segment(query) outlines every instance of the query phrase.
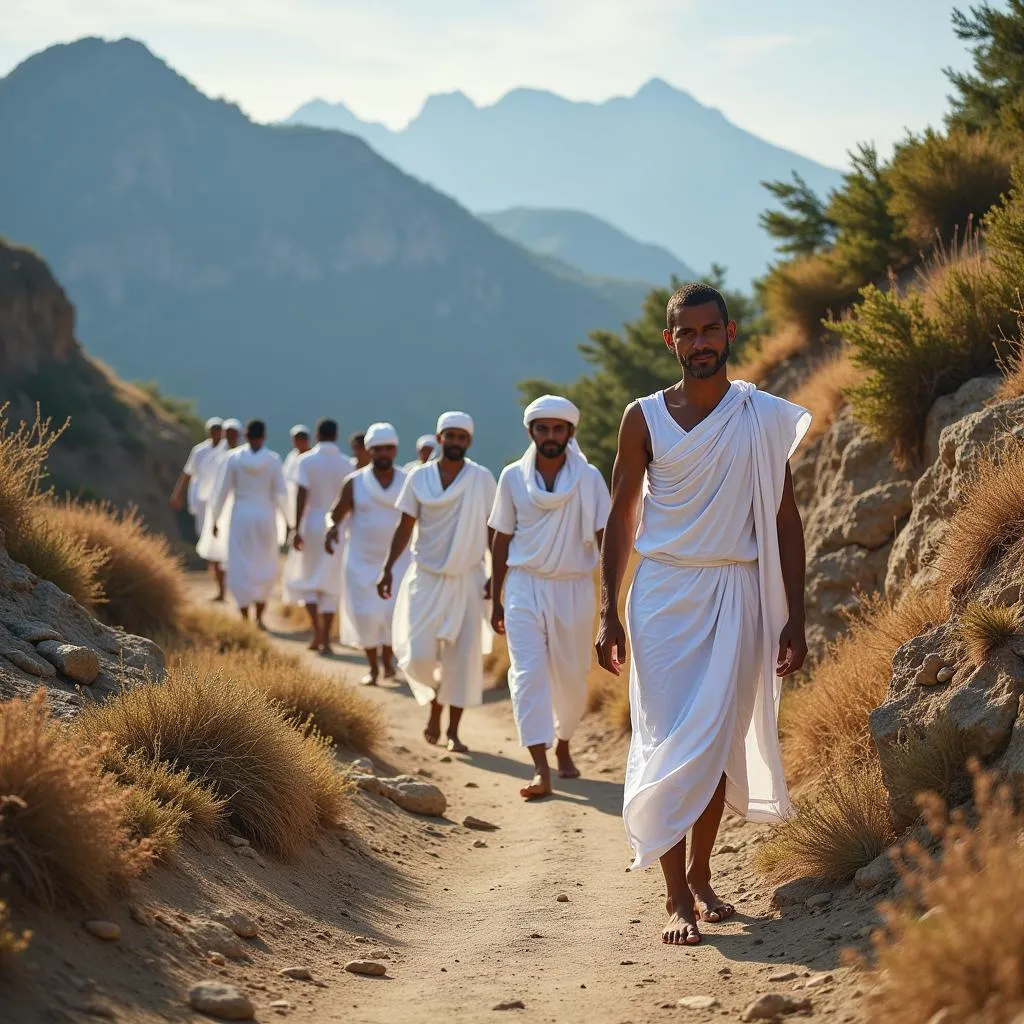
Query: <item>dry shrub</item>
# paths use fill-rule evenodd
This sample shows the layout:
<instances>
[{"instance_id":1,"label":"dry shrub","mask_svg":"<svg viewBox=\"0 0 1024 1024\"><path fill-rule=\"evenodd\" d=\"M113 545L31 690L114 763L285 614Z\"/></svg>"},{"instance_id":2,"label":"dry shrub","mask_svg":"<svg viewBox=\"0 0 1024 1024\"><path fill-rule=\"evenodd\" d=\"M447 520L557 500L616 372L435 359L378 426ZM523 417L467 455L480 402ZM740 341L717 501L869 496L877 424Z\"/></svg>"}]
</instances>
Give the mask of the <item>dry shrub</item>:
<instances>
[{"instance_id":1,"label":"dry shrub","mask_svg":"<svg viewBox=\"0 0 1024 1024\"><path fill-rule=\"evenodd\" d=\"M1024 318L1018 317L1016 337L1008 342L1006 354L999 362L1001 381L993 397L996 402L1007 401L1024 396Z\"/></svg>"},{"instance_id":2,"label":"dry shrub","mask_svg":"<svg viewBox=\"0 0 1024 1024\"><path fill-rule=\"evenodd\" d=\"M124 824L127 796L114 779L100 770L102 747L84 749L72 734L49 719L42 689L30 700L15 699L0 705L0 874L6 874L32 900L48 906L63 902L90 904L100 901L110 889L138 873L150 859L148 844L131 843Z\"/></svg>"},{"instance_id":3,"label":"dry shrub","mask_svg":"<svg viewBox=\"0 0 1024 1024\"><path fill-rule=\"evenodd\" d=\"M764 338L760 339L745 350L742 358L729 369L730 379L745 380L764 387L773 372L784 363L805 350L808 346L808 335L795 325L790 324L783 327Z\"/></svg>"},{"instance_id":4,"label":"dry shrub","mask_svg":"<svg viewBox=\"0 0 1024 1024\"><path fill-rule=\"evenodd\" d=\"M189 664L205 674L217 674L266 695L280 706L287 720L299 725L312 724L320 734L342 747L365 754L380 744L387 730L380 708L355 687L322 674L306 666L300 659L271 650L266 651L235 651L224 655L199 652L190 657Z\"/></svg>"},{"instance_id":5,"label":"dry shrub","mask_svg":"<svg viewBox=\"0 0 1024 1024\"><path fill-rule=\"evenodd\" d=\"M944 538L937 565L953 596L965 594L982 571L1001 555L1020 542L1024 534L1024 441L1009 442L979 465L974 478L963 494Z\"/></svg>"},{"instance_id":6,"label":"dry shrub","mask_svg":"<svg viewBox=\"0 0 1024 1024\"><path fill-rule=\"evenodd\" d=\"M41 488L46 475L45 466L48 453L64 429L53 430L50 420L36 419L32 425L21 423L15 430L10 427L6 414L7 404L0 407L0 524L7 550L14 560L25 565L38 576L52 582L86 607L94 608L101 599L101 589L95 573L102 558L80 539L65 533L52 519L50 496Z\"/></svg>"},{"instance_id":7,"label":"dry shrub","mask_svg":"<svg viewBox=\"0 0 1024 1024\"><path fill-rule=\"evenodd\" d=\"M1008 1024L1024 1011L1024 844L1021 835L1022 822L1015 812L1011 793L979 775L975 784L977 823L972 829L961 815L948 816L937 798L924 802L929 827L942 840L940 853L934 857L915 847L904 870L904 881L914 899L907 904L883 907L886 928L875 936L879 988L873 998L871 1019L896 1024L918 1024L947 1009L949 1020L969 1024Z\"/></svg>"},{"instance_id":8,"label":"dry shrub","mask_svg":"<svg viewBox=\"0 0 1024 1024\"><path fill-rule=\"evenodd\" d=\"M171 659L188 659L196 651L212 651L223 654L238 651L252 651L265 652L271 650L271 645L266 635L251 623L236 615L232 616L212 609L186 605L181 612L177 629L162 629L155 638Z\"/></svg>"},{"instance_id":9,"label":"dry shrub","mask_svg":"<svg viewBox=\"0 0 1024 1024\"><path fill-rule=\"evenodd\" d=\"M281 603L274 606L274 613L284 624L296 630L308 629L310 625L309 616L304 606L299 604L285 604Z\"/></svg>"},{"instance_id":10,"label":"dry shrub","mask_svg":"<svg viewBox=\"0 0 1024 1024\"><path fill-rule=\"evenodd\" d=\"M9 919L9 909L6 901L0 899L0 972L4 970L5 962L10 958L23 952L27 949L32 936L31 931L27 930L17 931L11 925Z\"/></svg>"},{"instance_id":11,"label":"dry shrub","mask_svg":"<svg viewBox=\"0 0 1024 1024\"><path fill-rule=\"evenodd\" d=\"M907 590L897 602L875 595L864 599L845 632L832 645L812 671L810 680L801 688L788 692L783 699L780 723L788 779L796 786L816 787L831 764L858 764L875 760L877 756L868 728L868 715L883 702L892 673L891 660L899 647L931 626L945 621L947 614L945 595L937 588Z\"/></svg>"},{"instance_id":12,"label":"dry shrub","mask_svg":"<svg viewBox=\"0 0 1024 1024\"><path fill-rule=\"evenodd\" d=\"M820 334L822 321L829 317L838 319L847 308L857 301L860 282L851 279L848 269L831 253L819 253L777 265L771 269L763 281L763 297L765 310L770 322L777 327L792 325L798 330L807 344Z\"/></svg>"},{"instance_id":13,"label":"dry shrub","mask_svg":"<svg viewBox=\"0 0 1024 1024\"><path fill-rule=\"evenodd\" d=\"M846 392L861 380L863 372L854 365L846 348L841 347L815 364L799 387L789 396L791 401L806 408L812 413L813 419L808 435L808 441L820 436L829 429L846 401Z\"/></svg>"},{"instance_id":14,"label":"dry shrub","mask_svg":"<svg viewBox=\"0 0 1024 1024\"><path fill-rule=\"evenodd\" d=\"M766 842L759 848L755 862L755 869L779 882L809 876L841 882L849 880L861 868L883 853L895 840L886 793L877 764L861 763L828 773L814 797L799 806L794 816L775 828Z\"/></svg>"},{"instance_id":15,"label":"dry shrub","mask_svg":"<svg viewBox=\"0 0 1024 1024\"><path fill-rule=\"evenodd\" d=\"M988 605L975 601L966 606L959 620L959 630L969 658L974 665L980 665L990 657L992 653L1008 644L1021 630L1021 615L1015 607Z\"/></svg>"},{"instance_id":16,"label":"dry shrub","mask_svg":"<svg viewBox=\"0 0 1024 1024\"><path fill-rule=\"evenodd\" d=\"M127 798L124 815L124 823L132 839L136 841L147 841L153 858L164 861L180 842L188 816L181 807L175 804L162 803L145 790L130 787L126 790Z\"/></svg>"},{"instance_id":17,"label":"dry shrub","mask_svg":"<svg viewBox=\"0 0 1024 1024\"><path fill-rule=\"evenodd\" d=\"M320 825L335 821L343 803L344 789L326 742L314 733L302 734L288 722L283 712L264 695L217 672L186 666L172 669L164 683L139 686L121 692L103 704L91 706L82 713L79 727L90 737L108 734L114 746L186 770L225 802L232 826L262 848L284 857L293 856L314 837Z\"/></svg>"},{"instance_id":18,"label":"dry shrub","mask_svg":"<svg viewBox=\"0 0 1024 1024\"><path fill-rule=\"evenodd\" d=\"M172 552L169 541L163 535L151 533L134 508L122 512L108 505L93 504L79 505L68 501L54 504L51 514L59 530L70 537L82 540L90 550L103 556L97 571L105 600L98 614L111 624L122 627L130 633L152 637L162 629L174 630L179 628L186 600L184 581L179 560Z\"/></svg>"},{"instance_id":19,"label":"dry shrub","mask_svg":"<svg viewBox=\"0 0 1024 1024\"><path fill-rule=\"evenodd\" d=\"M605 671L595 664L588 675L588 690L587 711L599 713L611 728L618 733L627 733L631 731L631 713L629 695L628 670L624 669L623 674L617 677Z\"/></svg>"}]
</instances>

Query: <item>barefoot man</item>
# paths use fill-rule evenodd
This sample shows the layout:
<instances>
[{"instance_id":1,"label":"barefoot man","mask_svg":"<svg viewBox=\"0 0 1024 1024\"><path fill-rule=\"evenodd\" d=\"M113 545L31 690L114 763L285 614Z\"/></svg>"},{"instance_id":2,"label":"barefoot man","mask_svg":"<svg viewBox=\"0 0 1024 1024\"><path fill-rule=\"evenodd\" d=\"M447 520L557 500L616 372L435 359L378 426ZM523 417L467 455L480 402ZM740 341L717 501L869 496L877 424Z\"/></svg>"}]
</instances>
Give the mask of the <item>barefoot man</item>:
<instances>
[{"instance_id":1,"label":"barefoot man","mask_svg":"<svg viewBox=\"0 0 1024 1024\"><path fill-rule=\"evenodd\" d=\"M405 472L394 467L399 441L397 432L389 422L373 423L365 433L365 443L372 460L370 464L347 478L341 491L341 496L331 515L333 524L326 537L327 548L332 551L339 539L339 525L348 518L348 539L345 547L344 588L346 596L341 631L343 645L364 649L369 671L359 681L361 685L376 685L382 669L385 679L395 678L395 666L392 639L393 598L382 602L377 591L377 583L401 515L395 504L406 478ZM392 587L397 594L409 562L408 554L404 553L395 564L392 573Z\"/></svg>"},{"instance_id":2,"label":"barefoot man","mask_svg":"<svg viewBox=\"0 0 1024 1024\"><path fill-rule=\"evenodd\" d=\"M192 448L171 495L169 505L178 512L187 505L187 509L194 519L197 538L201 535L206 505L206 500L198 498L198 492L204 469L210 462L222 438L223 421L218 417L210 417L205 424L207 437Z\"/></svg>"},{"instance_id":3,"label":"barefoot man","mask_svg":"<svg viewBox=\"0 0 1024 1024\"><path fill-rule=\"evenodd\" d=\"M219 486L227 458L241 443L242 425L239 419L229 418L223 421L223 436L201 467L195 498L204 505L203 521L196 547L197 554L209 564L213 571L217 585L217 593L213 601L221 602L225 600L226 563L228 550L228 531L225 526L216 534L213 529L214 523L209 514L213 496ZM226 508L225 523L230 519L230 504Z\"/></svg>"},{"instance_id":4,"label":"barefoot man","mask_svg":"<svg viewBox=\"0 0 1024 1024\"><path fill-rule=\"evenodd\" d=\"M727 380L726 363L737 330L720 293L706 284L688 284L669 298L664 340L682 365L682 381L628 406L622 419L612 481L612 507L601 550L601 624L595 644L600 665L617 675L625 661L627 632L620 623L617 600L632 540L640 560L625 606L631 654L629 689L633 730L624 790L624 825L635 854L634 870L660 860L667 887L668 920L662 941L692 946L701 940L696 920L721 921L735 911L711 887L710 858L725 804L753 822L779 822L790 809L776 729L781 678L799 669L806 655L804 628L804 542L788 462L810 424L809 412L743 382ZM693 829L687 862L686 834Z\"/></svg>"},{"instance_id":5,"label":"barefoot man","mask_svg":"<svg viewBox=\"0 0 1024 1024\"><path fill-rule=\"evenodd\" d=\"M277 578L279 544L276 514L286 515L287 494L280 458L276 453L265 448L266 428L261 420L250 420L246 429L247 444L230 454L225 463L211 505L214 537L220 532L218 524L230 498L231 502L228 530L227 586L239 607L242 617L248 619L249 605L255 605L256 623L262 630L264 610Z\"/></svg>"},{"instance_id":6,"label":"barefoot man","mask_svg":"<svg viewBox=\"0 0 1024 1024\"><path fill-rule=\"evenodd\" d=\"M548 796L552 791L547 751L553 744L560 778L580 777L570 755L570 740L585 711L595 604L593 573L597 566L602 535L609 509L609 491L599 471L588 463L573 440L580 410L565 398L545 394L526 408L523 420L532 442L520 460L503 469L489 523L493 531L493 630L507 635L510 663L509 686L521 745L528 748L536 768L532 782L519 792L527 800Z\"/></svg>"},{"instance_id":7,"label":"barefoot man","mask_svg":"<svg viewBox=\"0 0 1024 1024\"><path fill-rule=\"evenodd\" d=\"M418 522L412 564L397 594L394 617L394 645L401 667L419 704L431 706L424 737L434 745L440 740L443 705L449 704L448 749L455 752L467 751L457 732L464 708L482 704L485 600L490 595L484 564L490 538L487 520L496 492L496 481L488 469L464 457L473 437L473 420L464 412L447 412L440 417L436 429L443 457L414 469L407 477L395 504L402 515L378 584L378 595L387 601L392 595L394 569Z\"/></svg>"},{"instance_id":8,"label":"barefoot man","mask_svg":"<svg viewBox=\"0 0 1024 1024\"><path fill-rule=\"evenodd\" d=\"M323 541L327 527L327 517L352 469L350 459L338 447L338 426L334 420L322 419L316 427L317 445L298 458L294 472L296 491L294 512L295 532L292 545L297 562L288 585L289 593L305 606L313 631L310 648L326 656L332 654L330 645L331 629L338 606L340 587L339 567L333 547L326 547Z\"/></svg>"}]
</instances>

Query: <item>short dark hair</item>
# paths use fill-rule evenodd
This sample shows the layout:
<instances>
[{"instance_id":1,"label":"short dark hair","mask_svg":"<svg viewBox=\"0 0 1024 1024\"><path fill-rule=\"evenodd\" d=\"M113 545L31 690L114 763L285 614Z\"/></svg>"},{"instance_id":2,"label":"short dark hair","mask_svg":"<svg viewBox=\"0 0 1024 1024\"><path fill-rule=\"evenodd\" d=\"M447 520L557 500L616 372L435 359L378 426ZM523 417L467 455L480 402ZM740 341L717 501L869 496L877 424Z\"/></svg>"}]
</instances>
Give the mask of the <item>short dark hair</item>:
<instances>
[{"instance_id":1,"label":"short dark hair","mask_svg":"<svg viewBox=\"0 0 1024 1024\"><path fill-rule=\"evenodd\" d=\"M361 447L365 447L365 432L355 432L350 437L350 445L357 445Z\"/></svg>"},{"instance_id":2,"label":"short dark hair","mask_svg":"<svg viewBox=\"0 0 1024 1024\"><path fill-rule=\"evenodd\" d=\"M318 421L316 428L317 436L319 440L331 442L336 441L338 433L338 427L335 420L324 418Z\"/></svg>"},{"instance_id":3,"label":"short dark hair","mask_svg":"<svg viewBox=\"0 0 1024 1024\"><path fill-rule=\"evenodd\" d=\"M247 439L251 440L264 438L266 434L266 428L265 423L261 420L253 419L247 422L245 435Z\"/></svg>"},{"instance_id":4,"label":"short dark hair","mask_svg":"<svg viewBox=\"0 0 1024 1024\"><path fill-rule=\"evenodd\" d=\"M712 302L716 304L721 314L724 323L728 323L730 319L726 302L724 297L720 291L712 286L703 282L689 282L676 290L669 298L666 309L666 325L671 330L674 315L679 308L697 306Z\"/></svg>"}]
</instances>

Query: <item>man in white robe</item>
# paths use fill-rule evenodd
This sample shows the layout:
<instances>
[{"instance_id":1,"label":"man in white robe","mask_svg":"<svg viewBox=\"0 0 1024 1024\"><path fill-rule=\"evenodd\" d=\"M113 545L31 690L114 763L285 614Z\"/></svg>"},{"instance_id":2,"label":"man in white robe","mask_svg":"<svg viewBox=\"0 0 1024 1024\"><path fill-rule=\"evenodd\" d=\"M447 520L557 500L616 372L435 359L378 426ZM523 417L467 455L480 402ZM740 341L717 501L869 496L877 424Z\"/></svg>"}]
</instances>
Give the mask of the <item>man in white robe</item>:
<instances>
[{"instance_id":1,"label":"man in white robe","mask_svg":"<svg viewBox=\"0 0 1024 1024\"><path fill-rule=\"evenodd\" d=\"M490 636L485 617L489 586L484 565L490 537L487 520L497 487L492 472L464 456L473 438L473 420L463 412L447 412L438 419L437 436L443 453L440 459L423 464L408 475L395 505L402 514L378 583L378 593L383 600L392 598L394 570L416 527L412 566L406 573L397 594L393 624L393 642L400 666L418 703L431 706L424 736L430 744L440 741L443 706L449 705L448 749L459 753L468 750L457 733L464 708L482 704L484 636Z\"/></svg>"},{"instance_id":2,"label":"man in white robe","mask_svg":"<svg viewBox=\"0 0 1024 1024\"><path fill-rule=\"evenodd\" d=\"M294 518L298 488L298 484L295 476L299 458L311 449L310 430L305 424L296 424L289 431L291 447L284 459L282 467L288 494L287 500L288 516L286 528L293 538L296 525ZM302 571L300 554L291 543L288 549L281 575L281 600L284 605L304 605L301 596L292 591L292 581L298 578Z\"/></svg>"},{"instance_id":3,"label":"man in white robe","mask_svg":"<svg viewBox=\"0 0 1024 1024\"><path fill-rule=\"evenodd\" d=\"M294 474L296 493L293 517L296 527L292 545L296 571L288 585L297 602L305 605L314 634L309 648L327 656L332 653L330 645L331 631L338 604L340 579L335 552L324 544L328 516L340 493L346 477L352 472L350 458L339 449L337 422L324 418L317 424L317 445L298 458Z\"/></svg>"},{"instance_id":4,"label":"man in white robe","mask_svg":"<svg viewBox=\"0 0 1024 1024\"><path fill-rule=\"evenodd\" d=\"M219 523L231 502L228 528L227 585L244 618L248 619L249 606L254 604L256 624L264 629L263 617L266 604L273 590L277 575L279 539L277 520L278 513L286 514L287 494L280 457L265 447L266 428L262 421L252 419L246 429L247 444L230 454L225 461L210 508L214 538L220 533Z\"/></svg>"},{"instance_id":5,"label":"man in white robe","mask_svg":"<svg viewBox=\"0 0 1024 1024\"><path fill-rule=\"evenodd\" d=\"M424 434L417 439L416 444L417 458L405 464L404 469L407 473L412 470L436 457L438 452L438 443L436 437L430 434Z\"/></svg>"},{"instance_id":6,"label":"man in white robe","mask_svg":"<svg viewBox=\"0 0 1024 1024\"><path fill-rule=\"evenodd\" d=\"M209 514L212 498L219 485L227 457L241 444L242 424L238 419L228 418L223 421L223 436L202 465L196 488L196 499L203 504L204 512L202 526L196 548L197 554L208 563L214 574L218 591L213 601L222 603L225 599L228 531L226 525L216 535L213 530L214 522ZM229 520L230 506L228 506L225 524Z\"/></svg>"},{"instance_id":7,"label":"man in white robe","mask_svg":"<svg viewBox=\"0 0 1024 1024\"><path fill-rule=\"evenodd\" d=\"M204 467L210 460L223 435L223 421L218 417L210 417L205 424L206 438L193 446L170 497L170 506L178 512L187 505L187 509L194 519L197 539L201 534L206 505L206 501L198 498L199 481Z\"/></svg>"},{"instance_id":8,"label":"man in white robe","mask_svg":"<svg viewBox=\"0 0 1024 1024\"><path fill-rule=\"evenodd\" d=\"M593 577L610 502L607 486L599 471L588 463L574 440L580 410L566 398L545 394L526 408L523 420L532 441L521 459L502 470L489 524L492 529L493 597L492 625L496 633L506 633L510 660L509 685L520 743L529 750L536 770L532 782L519 792L527 800L548 796L553 792L547 750L554 745L559 777L576 779L580 774L571 757L570 742L586 708L595 602Z\"/></svg>"},{"instance_id":9,"label":"man in white robe","mask_svg":"<svg viewBox=\"0 0 1024 1024\"><path fill-rule=\"evenodd\" d=\"M406 477L405 471L394 467L399 441L397 433L389 422L371 424L365 435L365 443L372 462L346 479L338 502L331 514L332 525L327 536L328 551L337 544L340 528L347 525L348 539L345 548L344 588L346 597L341 629L342 644L364 650L369 670L360 680L361 685L376 685L382 670L386 680L396 677L392 642L392 624L394 597L382 601L378 594L377 583L401 515L395 504ZM399 589L409 562L407 550L395 564L392 573L393 590Z\"/></svg>"},{"instance_id":10,"label":"man in white robe","mask_svg":"<svg viewBox=\"0 0 1024 1024\"><path fill-rule=\"evenodd\" d=\"M701 941L696 920L721 921L735 910L712 889L710 859L725 803L740 815L759 822L779 821L791 811L776 728L782 677L798 670L807 655L804 628L804 542L788 462L810 424L809 412L743 382L727 380L726 363L736 329L720 293L706 284L690 284L669 299L664 339L684 369L681 382L631 404L623 415L612 483L612 507L602 547L601 621L595 648L602 666L617 674L624 662L626 638L616 604L632 540L641 558L625 604L631 658L629 687L633 730L625 784L623 818L638 869L659 860L667 883L669 920L662 941L690 945ZM688 862L685 836L692 829Z\"/></svg>"},{"instance_id":11,"label":"man in white robe","mask_svg":"<svg viewBox=\"0 0 1024 1024\"><path fill-rule=\"evenodd\" d=\"M349 440L352 456L353 468L360 469L369 464L371 460L365 444L365 432L356 432L351 435Z\"/></svg>"}]
</instances>

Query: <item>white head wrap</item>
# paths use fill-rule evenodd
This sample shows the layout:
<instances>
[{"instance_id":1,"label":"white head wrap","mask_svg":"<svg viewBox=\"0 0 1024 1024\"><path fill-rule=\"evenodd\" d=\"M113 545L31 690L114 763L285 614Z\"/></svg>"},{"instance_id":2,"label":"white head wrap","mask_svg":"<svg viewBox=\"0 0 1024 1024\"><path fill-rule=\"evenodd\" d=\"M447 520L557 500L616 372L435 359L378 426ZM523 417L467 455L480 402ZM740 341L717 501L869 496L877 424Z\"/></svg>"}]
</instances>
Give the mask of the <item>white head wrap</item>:
<instances>
[{"instance_id":1,"label":"white head wrap","mask_svg":"<svg viewBox=\"0 0 1024 1024\"><path fill-rule=\"evenodd\" d=\"M459 429L464 430L473 436L474 431L474 424L472 418L466 413L459 411L448 411L441 415L438 420L436 433L439 435L446 430L451 429Z\"/></svg>"},{"instance_id":2,"label":"white head wrap","mask_svg":"<svg viewBox=\"0 0 1024 1024\"><path fill-rule=\"evenodd\" d=\"M205 429L207 433L216 427L223 427L223 420L219 417L211 417L205 421Z\"/></svg>"},{"instance_id":3,"label":"white head wrap","mask_svg":"<svg viewBox=\"0 0 1024 1024\"><path fill-rule=\"evenodd\" d=\"M435 435L425 434L419 437L416 442L416 449L418 453L423 447L428 447L434 450L438 447Z\"/></svg>"},{"instance_id":4,"label":"white head wrap","mask_svg":"<svg viewBox=\"0 0 1024 1024\"><path fill-rule=\"evenodd\" d=\"M229 418L223 421L223 428L225 431L230 430L240 432L244 429L241 421L235 418Z\"/></svg>"},{"instance_id":5,"label":"white head wrap","mask_svg":"<svg viewBox=\"0 0 1024 1024\"><path fill-rule=\"evenodd\" d=\"M524 412L524 424L527 428L535 420L545 418L559 419L568 422L574 427L578 425L580 417L580 411L576 405L564 397L552 395L543 395L536 399L527 406Z\"/></svg>"},{"instance_id":6,"label":"white head wrap","mask_svg":"<svg viewBox=\"0 0 1024 1024\"><path fill-rule=\"evenodd\" d=\"M370 425L365 434L364 445L366 449L387 445L399 445L398 435L392 424L385 422L378 422Z\"/></svg>"},{"instance_id":7,"label":"white head wrap","mask_svg":"<svg viewBox=\"0 0 1024 1024\"><path fill-rule=\"evenodd\" d=\"M302 434L310 435L310 429L306 426L302 424L296 424L291 428L289 433L291 438L295 438L297 435Z\"/></svg>"}]
</instances>

